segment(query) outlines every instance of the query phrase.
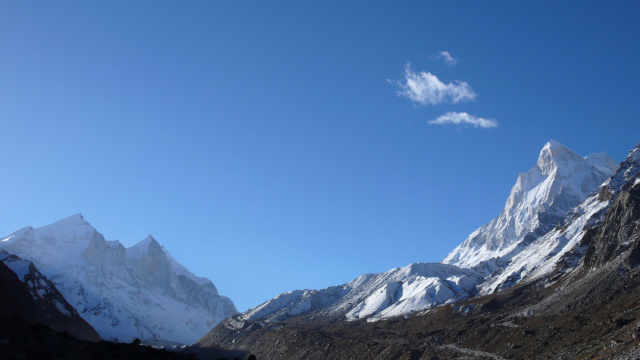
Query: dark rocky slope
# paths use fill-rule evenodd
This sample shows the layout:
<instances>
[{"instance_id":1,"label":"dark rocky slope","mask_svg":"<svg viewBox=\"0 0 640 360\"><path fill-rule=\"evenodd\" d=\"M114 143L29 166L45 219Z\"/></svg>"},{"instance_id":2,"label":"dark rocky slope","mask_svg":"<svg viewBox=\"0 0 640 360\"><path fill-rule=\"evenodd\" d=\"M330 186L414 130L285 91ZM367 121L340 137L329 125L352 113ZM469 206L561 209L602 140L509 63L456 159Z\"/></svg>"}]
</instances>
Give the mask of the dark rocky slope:
<instances>
[{"instance_id":1,"label":"dark rocky slope","mask_svg":"<svg viewBox=\"0 0 640 360\"><path fill-rule=\"evenodd\" d=\"M40 323L59 331L66 331L78 338L93 341L102 340L97 333L66 301L51 282L39 273L31 262L25 277L25 284L20 279L4 262L0 261L0 317L19 317L32 323ZM35 283L40 284L38 289L28 286ZM25 260L15 258L19 261Z\"/></svg>"},{"instance_id":2,"label":"dark rocky slope","mask_svg":"<svg viewBox=\"0 0 640 360\"><path fill-rule=\"evenodd\" d=\"M321 323L302 316L276 323L242 322L230 319L217 326L191 349L205 359L221 356L208 351L213 346L235 351L253 352L260 359L462 359L640 359L640 183L637 173L622 169L609 185L615 185L615 192L603 187L602 195L613 199L605 212L597 215L589 224L578 249L565 256L581 256L578 266L565 267L560 260L555 272L546 277L522 282L510 288L488 295L441 306L412 317L373 322L362 321Z\"/></svg>"}]
</instances>

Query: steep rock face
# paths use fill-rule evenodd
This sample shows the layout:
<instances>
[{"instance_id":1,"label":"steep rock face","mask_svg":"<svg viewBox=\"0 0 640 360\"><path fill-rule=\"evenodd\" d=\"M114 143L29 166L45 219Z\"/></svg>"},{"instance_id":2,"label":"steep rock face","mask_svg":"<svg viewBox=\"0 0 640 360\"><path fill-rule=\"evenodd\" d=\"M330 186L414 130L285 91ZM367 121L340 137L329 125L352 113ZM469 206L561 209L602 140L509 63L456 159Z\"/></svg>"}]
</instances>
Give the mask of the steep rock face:
<instances>
[{"instance_id":1,"label":"steep rock face","mask_svg":"<svg viewBox=\"0 0 640 360\"><path fill-rule=\"evenodd\" d=\"M97 332L90 326L64 298L51 281L41 274L32 262L24 260L14 255L0 249L0 294L2 294L0 302L0 313L4 316L19 316L27 320L44 324L55 330L68 332L79 339L97 341L101 339Z\"/></svg>"},{"instance_id":2,"label":"steep rock face","mask_svg":"<svg viewBox=\"0 0 640 360\"><path fill-rule=\"evenodd\" d=\"M616 195L598 227L593 230L593 236L589 239L584 261L585 266L590 269L601 267L626 253L625 260L625 267L634 268L640 265L640 173L640 157L636 158L636 163L631 156L624 164L621 172L627 181L616 191L607 185L606 191L615 191Z\"/></svg>"},{"instance_id":3,"label":"steep rock face","mask_svg":"<svg viewBox=\"0 0 640 360\"><path fill-rule=\"evenodd\" d=\"M217 290L210 280L197 277L177 262L156 240L149 236L131 248L126 248L117 241L108 241L78 214L49 225L36 229L30 227L19 230L0 242L0 247L33 261L51 280L69 302L105 339L129 342L135 338L139 338L148 343L163 344L170 343L185 344L192 343L223 319L238 312L228 298L218 295Z\"/></svg>"},{"instance_id":4,"label":"steep rock face","mask_svg":"<svg viewBox=\"0 0 640 360\"><path fill-rule=\"evenodd\" d=\"M568 211L582 202L607 179L612 175L616 168L615 162L605 153L593 154L583 158L559 143L552 140L542 148L536 165L529 172L520 174L500 215L490 222L472 233L464 242L450 253L442 262L466 268L476 267L483 270L488 274L501 265L499 260L516 255L520 250L551 230L564 215ZM498 259L497 264L491 264L491 259Z\"/></svg>"}]
</instances>

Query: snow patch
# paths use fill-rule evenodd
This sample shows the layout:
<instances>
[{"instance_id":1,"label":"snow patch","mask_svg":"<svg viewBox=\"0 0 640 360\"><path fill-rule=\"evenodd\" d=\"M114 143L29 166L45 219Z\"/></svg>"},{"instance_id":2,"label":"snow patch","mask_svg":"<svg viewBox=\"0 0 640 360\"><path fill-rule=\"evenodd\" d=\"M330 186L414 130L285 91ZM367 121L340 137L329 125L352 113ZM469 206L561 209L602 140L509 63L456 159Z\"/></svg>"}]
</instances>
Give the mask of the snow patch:
<instances>
[{"instance_id":1,"label":"snow patch","mask_svg":"<svg viewBox=\"0 0 640 360\"><path fill-rule=\"evenodd\" d=\"M70 317L71 315L71 314L67 309L61 302L57 301L56 300L55 305L59 312L65 315Z\"/></svg>"}]
</instances>

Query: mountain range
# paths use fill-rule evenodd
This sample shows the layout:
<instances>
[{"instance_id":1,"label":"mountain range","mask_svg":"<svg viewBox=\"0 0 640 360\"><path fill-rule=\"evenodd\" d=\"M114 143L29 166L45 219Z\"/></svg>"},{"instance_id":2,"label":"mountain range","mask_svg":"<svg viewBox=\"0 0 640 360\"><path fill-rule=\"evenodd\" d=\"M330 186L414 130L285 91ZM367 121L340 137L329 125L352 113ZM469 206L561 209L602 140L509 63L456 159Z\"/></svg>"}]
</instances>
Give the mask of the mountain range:
<instances>
[{"instance_id":1,"label":"mountain range","mask_svg":"<svg viewBox=\"0 0 640 360\"><path fill-rule=\"evenodd\" d=\"M381 274L364 275L346 284L319 290L298 290L283 294L241 314L232 316L218 325L192 348L197 354L210 355L210 347L225 348L228 354L242 354L250 351L265 359L379 358L383 359L460 358L576 358L577 353L596 355L609 348L613 358L639 355L633 350L640 340L640 287L637 280L640 268L640 144L619 166L603 152L582 157L555 141L550 141L542 149L535 165L527 172L519 175L501 213L494 220L475 231L439 264L413 264Z\"/></svg>"},{"instance_id":2,"label":"mountain range","mask_svg":"<svg viewBox=\"0 0 640 360\"><path fill-rule=\"evenodd\" d=\"M108 241L78 214L41 228L25 227L0 240L0 285L6 290L0 298L2 316L17 314L33 321L49 317L48 325L94 342L98 338L128 342L136 338L152 344L194 344L186 350L203 358L246 357L252 352L259 359L417 359L594 358L631 359L640 357L640 261L640 143L620 165L603 152L582 157L554 140L544 145L535 164L528 172L519 174L500 215L475 231L439 263L417 263L378 274L365 274L348 283L317 290L296 290L281 294L239 315L229 298L219 295L211 281L193 275L150 236L128 249L117 241Z\"/></svg>"}]
</instances>

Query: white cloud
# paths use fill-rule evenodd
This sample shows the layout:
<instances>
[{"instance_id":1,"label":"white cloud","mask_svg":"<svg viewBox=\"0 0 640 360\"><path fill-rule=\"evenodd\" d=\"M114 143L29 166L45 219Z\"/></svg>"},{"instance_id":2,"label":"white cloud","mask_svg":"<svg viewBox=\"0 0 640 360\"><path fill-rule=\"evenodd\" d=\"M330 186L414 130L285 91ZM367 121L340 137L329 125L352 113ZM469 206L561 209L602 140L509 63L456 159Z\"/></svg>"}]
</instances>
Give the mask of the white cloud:
<instances>
[{"instance_id":1,"label":"white cloud","mask_svg":"<svg viewBox=\"0 0 640 360\"><path fill-rule=\"evenodd\" d=\"M471 101L475 99L476 95L467 82L456 81L455 83L444 83L431 73L423 71L419 73L413 72L409 66L406 67L404 81L393 81L403 90L398 92L398 94L424 106L433 105L448 101L455 103L463 101Z\"/></svg>"},{"instance_id":2,"label":"white cloud","mask_svg":"<svg viewBox=\"0 0 640 360\"><path fill-rule=\"evenodd\" d=\"M440 51L438 54L437 59L442 59L448 66L452 66L458 63L460 61L459 60L455 58L447 51Z\"/></svg>"},{"instance_id":3,"label":"white cloud","mask_svg":"<svg viewBox=\"0 0 640 360\"><path fill-rule=\"evenodd\" d=\"M497 127L498 124L496 120L482 118L471 115L465 112L449 112L433 120L429 121L429 124L469 124L475 126L473 127L491 128Z\"/></svg>"}]
</instances>

